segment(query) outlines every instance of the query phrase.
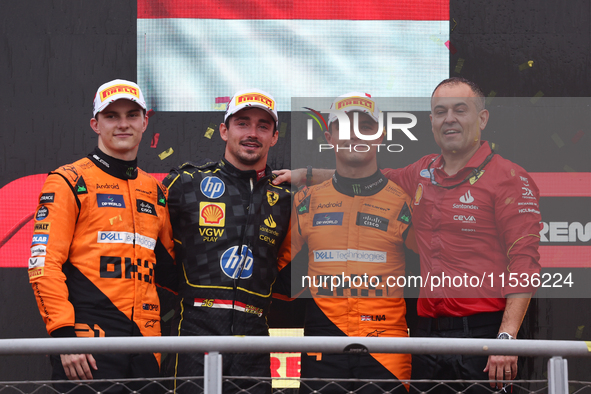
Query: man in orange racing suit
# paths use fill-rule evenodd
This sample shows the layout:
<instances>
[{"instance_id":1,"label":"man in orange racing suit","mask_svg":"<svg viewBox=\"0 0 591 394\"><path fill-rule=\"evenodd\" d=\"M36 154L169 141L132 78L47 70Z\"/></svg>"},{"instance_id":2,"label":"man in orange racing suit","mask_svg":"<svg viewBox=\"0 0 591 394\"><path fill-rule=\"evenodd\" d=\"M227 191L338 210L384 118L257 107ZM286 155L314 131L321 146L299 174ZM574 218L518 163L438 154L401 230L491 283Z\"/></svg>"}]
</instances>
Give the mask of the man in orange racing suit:
<instances>
[{"instance_id":1,"label":"man in orange racing suit","mask_svg":"<svg viewBox=\"0 0 591 394\"><path fill-rule=\"evenodd\" d=\"M98 134L98 147L85 158L61 167L50 173L43 187L35 216L34 231L28 272L38 307L51 337L160 336L160 307L155 283L158 278L172 286L175 278L159 278L160 270L174 264L172 234L167 207L167 189L150 175L137 168L137 151L143 133L147 126L146 105L140 88L134 82L115 80L100 86L94 100L94 117L90 121L91 128ZM105 379L155 377L159 375L160 354L65 354L51 357L54 380ZM79 392L105 391L111 384L103 383L75 390ZM55 384L57 390L69 392L74 386L69 384ZM114 386L106 392L129 392L125 386ZM141 392L150 392L157 387L149 386ZM169 267L166 272L176 271Z\"/></svg>"},{"instance_id":2,"label":"man in orange racing suit","mask_svg":"<svg viewBox=\"0 0 591 394\"><path fill-rule=\"evenodd\" d=\"M342 113L331 113L325 137L336 153L336 171L332 179L297 193L293 205L290 233L284 242L279 254L282 280L289 276L290 263L307 243L308 249L308 264L307 275L293 276L292 287L309 288L313 297L307 305L304 332L305 336L381 336L404 337L408 335L405 317L406 307L402 288L395 285L395 279L405 274L405 243L416 249L411 227L410 197L398 186L384 177L377 168L376 147L364 144L358 133L366 137L375 136L373 144L382 142L383 136L378 123L379 110L374 100L368 95L354 92L338 97L330 108ZM362 379L387 379L391 381L374 384L339 382L339 386L362 393L387 390L406 392L406 387L399 381L409 379L411 371L411 354L321 354L302 354L301 378ZM326 382L301 381L300 394L322 389L327 392ZM351 139L341 137L339 129L349 128L350 123ZM358 124L358 131L354 131L354 123Z\"/></svg>"}]
</instances>

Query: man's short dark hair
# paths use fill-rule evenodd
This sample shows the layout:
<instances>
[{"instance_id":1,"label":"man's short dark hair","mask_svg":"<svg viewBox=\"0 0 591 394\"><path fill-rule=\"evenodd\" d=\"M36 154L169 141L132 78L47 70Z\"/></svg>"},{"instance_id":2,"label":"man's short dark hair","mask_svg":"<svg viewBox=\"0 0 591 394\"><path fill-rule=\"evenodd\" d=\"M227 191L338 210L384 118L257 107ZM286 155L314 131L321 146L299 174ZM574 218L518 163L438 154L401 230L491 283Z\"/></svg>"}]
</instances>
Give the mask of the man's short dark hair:
<instances>
[{"instance_id":1,"label":"man's short dark hair","mask_svg":"<svg viewBox=\"0 0 591 394\"><path fill-rule=\"evenodd\" d=\"M230 121L235 114L232 114L223 122L225 125L228 130L229 128ZM273 119L273 125L274 131L273 129L273 134L274 136L275 132L278 132L277 125L275 121Z\"/></svg>"},{"instance_id":2,"label":"man's short dark hair","mask_svg":"<svg viewBox=\"0 0 591 394\"><path fill-rule=\"evenodd\" d=\"M453 85L464 84L468 85L474 94L482 100L477 100L477 105L481 103L481 108L478 109L482 111L485 107L485 97L483 92L481 88L474 82L465 78L461 77L451 77L440 82L433 91L431 98L437 89L442 86L449 85Z\"/></svg>"}]
</instances>

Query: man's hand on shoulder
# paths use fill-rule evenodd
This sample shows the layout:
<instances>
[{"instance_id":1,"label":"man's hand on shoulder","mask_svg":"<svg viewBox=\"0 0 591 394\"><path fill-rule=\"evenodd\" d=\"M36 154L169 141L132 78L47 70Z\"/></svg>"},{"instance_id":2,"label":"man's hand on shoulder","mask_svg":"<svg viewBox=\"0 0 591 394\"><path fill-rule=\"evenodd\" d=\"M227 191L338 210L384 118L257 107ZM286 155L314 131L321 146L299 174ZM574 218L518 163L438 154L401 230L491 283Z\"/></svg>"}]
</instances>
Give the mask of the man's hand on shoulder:
<instances>
[{"instance_id":1,"label":"man's hand on shoulder","mask_svg":"<svg viewBox=\"0 0 591 394\"><path fill-rule=\"evenodd\" d=\"M299 187L306 185L307 170L306 167L292 170L286 169L272 171L277 177L273 180L273 184L278 185L284 182L290 183L292 186ZM331 178L334 173L334 169L312 169L312 176L310 180L310 185L314 185L319 184Z\"/></svg>"},{"instance_id":2,"label":"man's hand on shoulder","mask_svg":"<svg viewBox=\"0 0 591 394\"><path fill-rule=\"evenodd\" d=\"M271 182L275 185L278 185L282 183L292 183L292 170L286 169L282 169L280 170L274 170L273 172L277 177ZM294 172L296 171L298 170L294 170Z\"/></svg>"},{"instance_id":3,"label":"man's hand on shoulder","mask_svg":"<svg viewBox=\"0 0 591 394\"><path fill-rule=\"evenodd\" d=\"M91 354L61 354L60 358L66 374L69 380L91 380L93 377L90 368L94 370L98 370L96 362L94 358Z\"/></svg>"}]
</instances>

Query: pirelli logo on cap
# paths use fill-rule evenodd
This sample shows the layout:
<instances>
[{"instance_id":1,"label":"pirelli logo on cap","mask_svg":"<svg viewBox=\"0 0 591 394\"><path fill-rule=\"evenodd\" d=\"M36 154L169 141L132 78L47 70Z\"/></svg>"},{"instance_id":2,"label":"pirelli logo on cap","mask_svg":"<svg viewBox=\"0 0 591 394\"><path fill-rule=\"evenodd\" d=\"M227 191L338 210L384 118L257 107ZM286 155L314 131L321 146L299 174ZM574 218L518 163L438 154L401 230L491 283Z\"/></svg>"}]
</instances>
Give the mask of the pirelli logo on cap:
<instances>
[{"instance_id":1,"label":"pirelli logo on cap","mask_svg":"<svg viewBox=\"0 0 591 394\"><path fill-rule=\"evenodd\" d=\"M235 106L246 103L253 102L261 103L268 107L272 110L274 109L274 100L262 94L258 93L247 93L236 97Z\"/></svg>"},{"instance_id":2,"label":"pirelli logo on cap","mask_svg":"<svg viewBox=\"0 0 591 394\"><path fill-rule=\"evenodd\" d=\"M101 102L116 94L121 93L131 94L139 99L139 90L133 86L122 84L118 85L112 86L105 89L100 92L100 96Z\"/></svg>"},{"instance_id":3,"label":"pirelli logo on cap","mask_svg":"<svg viewBox=\"0 0 591 394\"><path fill-rule=\"evenodd\" d=\"M350 97L339 101L336 103L335 108L337 110L342 110L347 107L351 106L355 106L367 108L371 112L373 113L375 108L375 104L372 100L360 97Z\"/></svg>"}]
</instances>

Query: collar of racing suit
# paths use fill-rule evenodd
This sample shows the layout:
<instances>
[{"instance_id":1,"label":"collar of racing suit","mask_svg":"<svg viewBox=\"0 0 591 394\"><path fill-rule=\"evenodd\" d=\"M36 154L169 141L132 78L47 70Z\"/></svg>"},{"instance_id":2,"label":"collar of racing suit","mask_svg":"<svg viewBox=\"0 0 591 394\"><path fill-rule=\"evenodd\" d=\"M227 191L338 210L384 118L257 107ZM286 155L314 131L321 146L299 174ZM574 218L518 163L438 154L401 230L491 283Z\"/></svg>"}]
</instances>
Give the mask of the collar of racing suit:
<instances>
[{"instance_id":1,"label":"collar of racing suit","mask_svg":"<svg viewBox=\"0 0 591 394\"><path fill-rule=\"evenodd\" d=\"M90 160L94 162L99 168L110 175L123 180L136 179L138 175L137 164L137 158L131 161L126 161L114 158L106 154L97 147L88 156Z\"/></svg>"},{"instance_id":2,"label":"collar of racing suit","mask_svg":"<svg viewBox=\"0 0 591 394\"><path fill-rule=\"evenodd\" d=\"M360 196L368 196L376 194L386 186L388 182L387 178L378 169L375 173L368 177L362 178L347 178L340 175L335 171L332 180L333 185L337 191L346 195L351 196L359 195Z\"/></svg>"},{"instance_id":3,"label":"collar of racing suit","mask_svg":"<svg viewBox=\"0 0 591 394\"><path fill-rule=\"evenodd\" d=\"M224 158L221 158L220 165L223 171L232 176L240 178L251 178L256 181L258 179L256 170L250 170L244 171L240 170L232 165L229 161ZM259 179L262 179L273 174L269 166L266 166L265 171L265 176Z\"/></svg>"}]
</instances>

